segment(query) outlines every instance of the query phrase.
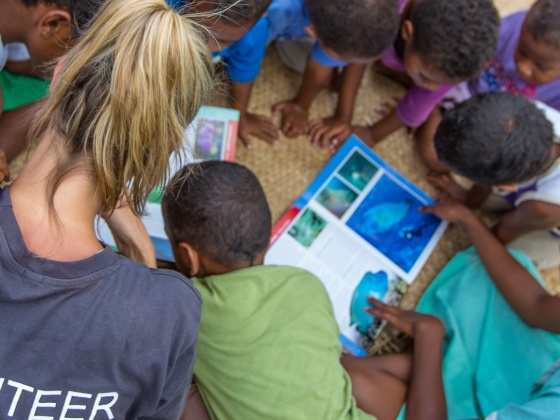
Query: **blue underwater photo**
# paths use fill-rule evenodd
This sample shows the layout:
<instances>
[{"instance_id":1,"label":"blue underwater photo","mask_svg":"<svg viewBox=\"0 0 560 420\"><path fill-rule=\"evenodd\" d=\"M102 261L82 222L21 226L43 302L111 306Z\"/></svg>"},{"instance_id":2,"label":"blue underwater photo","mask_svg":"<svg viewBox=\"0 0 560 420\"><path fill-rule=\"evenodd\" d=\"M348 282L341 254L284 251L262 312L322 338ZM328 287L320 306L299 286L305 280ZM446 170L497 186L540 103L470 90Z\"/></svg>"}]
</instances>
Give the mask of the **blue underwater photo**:
<instances>
[{"instance_id":1,"label":"blue underwater photo","mask_svg":"<svg viewBox=\"0 0 560 420\"><path fill-rule=\"evenodd\" d=\"M346 224L407 273L410 271L422 253L440 223L440 219L432 215L418 212L417 208L425 204L412 195L385 175L383 175L368 194Z\"/></svg>"},{"instance_id":2,"label":"blue underwater photo","mask_svg":"<svg viewBox=\"0 0 560 420\"><path fill-rule=\"evenodd\" d=\"M363 335L367 335L371 326L375 320L374 316L365 312L364 308L372 306L368 302L367 297L371 297L382 301L386 294L389 286L388 277L386 271L379 271L375 273L368 272L364 275L360 282L354 291L350 307L351 325L356 325L356 329Z\"/></svg>"},{"instance_id":3,"label":"blue underwater photo","mask_svg":"<svg viewBox=\"0 0 560 420\"><path fill-rule=\"evenodd\" d=\"M304 246L304 247L309 248L315 240L327 225L327 222L310 209L307 209L287 233L291 236Z\"/></svg>"},{"instance_id":4,"label":"blue underwater photo","mask_svg":"<svg viewBox=\"0 0 560 420\"><path fill-rule=\"evenodd\" d=\"M339 171L339 175L345 179L356 188L362 191L370 180L374 176L378 169L359 152L354 152Z\"/></svg>"},{"instance_id":5,"label":"blue underwater photo","mask_svg":"<svg viewBox=\"0 0 560 420\"><path fill-rule=\"evenodd\" d=\"M317 201L338 218L342 217L357 197L358 195L353 191L339 179L337 177L333 177L325 188L319 194L316 199Z\"/></svg>"}]
</instances>

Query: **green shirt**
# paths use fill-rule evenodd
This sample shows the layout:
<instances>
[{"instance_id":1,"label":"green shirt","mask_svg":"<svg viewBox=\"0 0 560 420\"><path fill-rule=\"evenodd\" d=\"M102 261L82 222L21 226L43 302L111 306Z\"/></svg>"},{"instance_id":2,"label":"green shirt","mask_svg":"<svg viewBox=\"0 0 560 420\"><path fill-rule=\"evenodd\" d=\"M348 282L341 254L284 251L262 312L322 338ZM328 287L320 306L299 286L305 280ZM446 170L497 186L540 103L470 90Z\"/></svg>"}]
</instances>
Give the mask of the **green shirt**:
<instances>
[{"instance_id":1,"label":"green shirt","mask_svg":"<svg viewBox=\"0 0 560 420\"><path fill-rule=\"evenodd\" d=\"M341 346L338 339L339 331L334 316L330 300L322 283L309 272L297 268L276 266L258 266L195 281L195 285L204 300L195 368L195 375L200 392L212 417L216 419L284 419L288 420L331 419L374 419L357 409L352 395L350 379L340 362Z\"/></svg>"}]
</instances>

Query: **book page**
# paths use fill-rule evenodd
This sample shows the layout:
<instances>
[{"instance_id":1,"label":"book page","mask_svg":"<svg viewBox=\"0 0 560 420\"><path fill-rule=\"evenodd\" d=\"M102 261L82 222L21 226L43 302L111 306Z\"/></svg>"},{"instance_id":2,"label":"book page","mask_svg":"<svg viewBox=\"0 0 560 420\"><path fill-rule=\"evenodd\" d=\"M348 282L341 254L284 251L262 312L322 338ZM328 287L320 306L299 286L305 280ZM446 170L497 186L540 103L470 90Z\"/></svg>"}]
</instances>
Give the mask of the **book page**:
<instances>
[{"instance_id":1,"label":"book page","mask_svg":"<svg viewBox=\"0 0 560 420\"><path fill-rule=\"evenodd\" d=\"M399 303L408 286L415 278L444 232L447 223L432 215L420 213L418 207L433 203L432 199L391 168L355 137L351 137L333 158L275 228L273 243L265 259L266 264L291 265L306 269L314 274L324 283L333 304L335 315L341 331L341 339L348 351L361 356L379 333L380 323L362 309L368 305L366 297L370 295L395 305Z\"/></svg>"}]
</instances>

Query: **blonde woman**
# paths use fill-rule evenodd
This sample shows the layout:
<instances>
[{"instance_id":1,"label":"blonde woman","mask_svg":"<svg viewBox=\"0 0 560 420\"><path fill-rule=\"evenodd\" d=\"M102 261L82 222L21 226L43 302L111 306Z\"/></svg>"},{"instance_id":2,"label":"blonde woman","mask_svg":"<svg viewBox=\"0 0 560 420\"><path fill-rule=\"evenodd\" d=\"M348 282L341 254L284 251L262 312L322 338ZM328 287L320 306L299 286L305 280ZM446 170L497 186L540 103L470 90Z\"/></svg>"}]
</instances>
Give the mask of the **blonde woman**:
<instances>
[{"instance_id":1,"label":"blonde woman","mask_svg":"<svg viewBox=\"0 0 560 420\"><path fill-rule=\"evenodd\" d=\"M152 269L124 258L103 247L96 238L94 219L99 212L111 213L125 197L134 213L140 214L150 190L164 178L170 153L180 148L183 130L193 118L211 85L211 63L202 38L189 19L172 11L163 0L107 0L86 34L59 64L51 93L35 121L31 137L40 143L30 162L11 187L0 191L0 418L175 419L180 413L192 372L201 302L191 283L177 273Z\"/></svg>"}]
</instances>

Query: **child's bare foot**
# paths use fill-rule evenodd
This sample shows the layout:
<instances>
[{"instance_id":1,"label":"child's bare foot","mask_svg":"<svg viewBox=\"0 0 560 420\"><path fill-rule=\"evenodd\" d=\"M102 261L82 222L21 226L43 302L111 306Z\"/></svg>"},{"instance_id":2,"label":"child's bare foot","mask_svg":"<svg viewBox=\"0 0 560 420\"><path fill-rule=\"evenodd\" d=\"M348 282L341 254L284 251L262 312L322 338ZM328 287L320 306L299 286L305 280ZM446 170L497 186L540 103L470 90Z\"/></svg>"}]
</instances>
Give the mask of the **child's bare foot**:
<instances>
[{"instance_id":1,"label":"child's bare foot","mask_svg":"<svg viewBox=\"0 0 560 420\"><path fill-rule=\"evenodd\" d=\"M428 181L450 197L457 201L461 203L465 203L467 196L467 190L462 187L448 174L434 173L433 172L428 174L426 178Z\"/></svg>"}]
</instances>

